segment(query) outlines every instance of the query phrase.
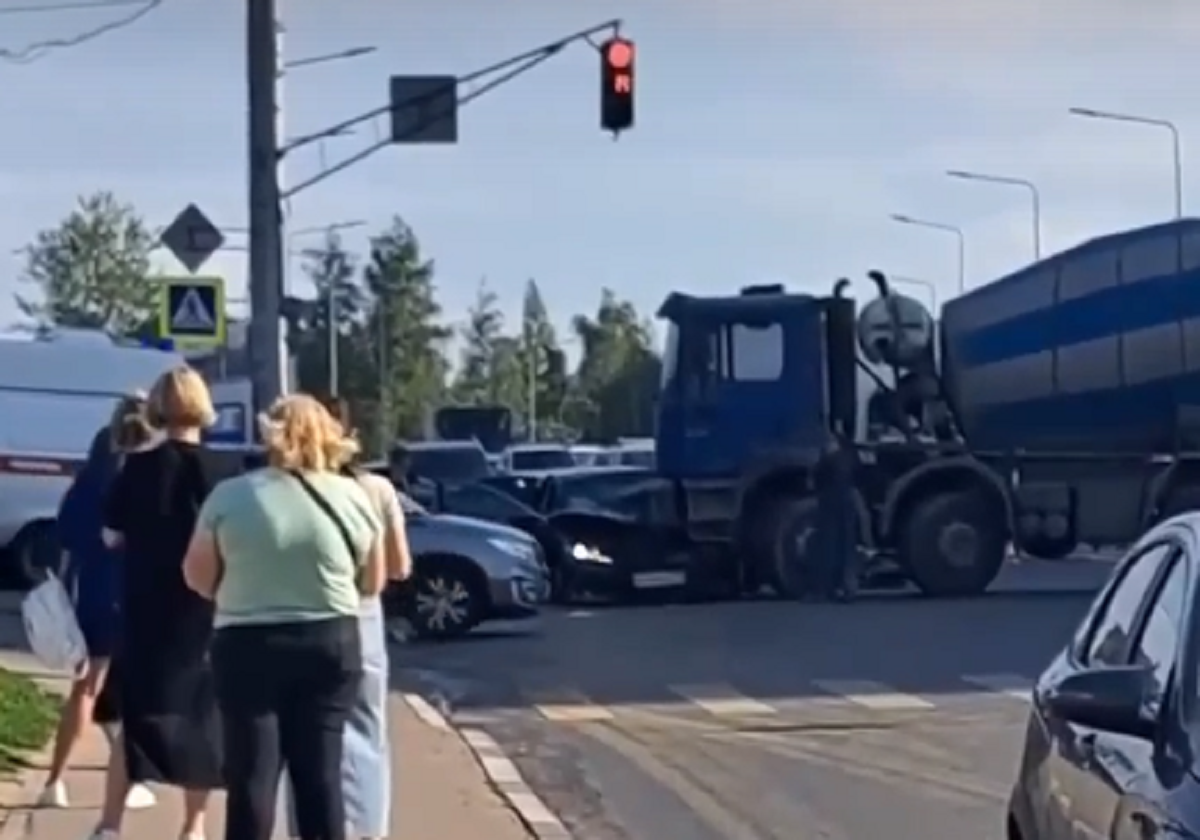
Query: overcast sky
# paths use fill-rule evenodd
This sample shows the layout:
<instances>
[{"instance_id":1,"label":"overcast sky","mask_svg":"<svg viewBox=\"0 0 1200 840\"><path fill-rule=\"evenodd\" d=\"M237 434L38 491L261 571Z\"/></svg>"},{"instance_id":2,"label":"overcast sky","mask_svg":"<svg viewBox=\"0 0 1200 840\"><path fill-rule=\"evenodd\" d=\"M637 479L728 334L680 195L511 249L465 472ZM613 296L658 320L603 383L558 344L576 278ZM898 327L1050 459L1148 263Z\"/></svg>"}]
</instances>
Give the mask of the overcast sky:
<instances>
[{"instance_id":1,"label":"overcast sky","mask_svg":"<svg viewBox=\"0 0 1200 840\"><path fill-rule=\"evenodd\" d=\"M1031 179L1042 191L1045 251L1060 250L1090 236L1166 219L1174 212L1170 137L1163 129L1069 117L1073 105L1175 120L1185 140L1200 138L1197 98L1200 3L1195 0L837 0L506 0L339 0L293 0L280 4L287 31L286 57L294 60L362 45L379 48L368 57L296 70L285 79L288 132L305 134L385 103L389 74L464 73L619 14L638 47L638 126L615 143L598 128L598 57L583 43L467 108L461 115L461 144L453 148L392 148L297 197L291 208L294 228L361 218L379 227L395 212L408 220L437 264L441 295L451 319L459 319L484 276L515 313L525 279L537 277L557 322L593 305L606 284L651 312L670 289L719 294L753 282L781 279L795 288L824 289L836 278L876 267L936 283L944 300L957 285L954 236L889 222L889 213L904 213L962 227L967 235L967 283L981 285L1030 261L1030 197L1019 189L951 181L942 171L961 168ZM107 188L139 207L152 225L163 224L191 201L227 228L246 225L244 3L237 0L167 0L138 24L28 64L0 64L0 322L11 321L19 262L8 254L69 212L76 195ZM10 50L84 31L129 11L4 15L4 10L57 0L0 0L0 48ZM229 252L214 262L237 297L244 288L244 254ZM368 125L357 136L328 141L323 154L330 163L375 139ZM285 174L293 183L321 168L320 153L309 149L288 162Z\"/></svg>"}]
</instances>

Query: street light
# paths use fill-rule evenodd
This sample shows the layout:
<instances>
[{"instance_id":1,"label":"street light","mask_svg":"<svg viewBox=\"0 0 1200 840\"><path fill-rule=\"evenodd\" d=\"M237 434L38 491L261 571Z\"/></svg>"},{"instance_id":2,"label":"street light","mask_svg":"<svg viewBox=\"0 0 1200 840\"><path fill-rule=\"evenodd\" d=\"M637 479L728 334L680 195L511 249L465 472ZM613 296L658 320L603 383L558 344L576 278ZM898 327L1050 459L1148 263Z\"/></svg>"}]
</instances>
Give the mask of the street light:
<instances>
[{"instance_id":1,"label":"street light","mask_svg":"<svg viewBox=\"0 0 1200 840\"><path fill-rule=\"evenodd\" d=\"M1024 179L963 170L948 170L945 174L949 177L968 181L1020 187L1029 191L1032 204L1032 237L1034 257L1035 261L1040 259L1041 251L1041 206L1040 195L1037 185L1031 181Z\"/></svg>"},{"instance_id":2,"label":"street light","mask_svg":"<svg viewBox=\"0 0 1200 840\"><path fill-rule=\"evenodd\" d=\"M1183 219L1184 208L1181 136L1177 126L1169 120L1086 108L1070 108L1069 113L1074 116L1116 122L1121 122L1161 128L1170 132L1172 143L1174 177L1175 219Z\"/></svg>"},{"instance_id":3,"label":"street light","mask_svg":"<svg viewBox=\"0 0 1200 840\"><path fill-rule=\"evenodd\" d=\"M896 222L907 225L927 228L954 234L957 239L958 286L960 295L965 292L965 235L961 228L953 225L916 218L901 214L892 214L890 218Z\"/></svg>"}]
</instances>

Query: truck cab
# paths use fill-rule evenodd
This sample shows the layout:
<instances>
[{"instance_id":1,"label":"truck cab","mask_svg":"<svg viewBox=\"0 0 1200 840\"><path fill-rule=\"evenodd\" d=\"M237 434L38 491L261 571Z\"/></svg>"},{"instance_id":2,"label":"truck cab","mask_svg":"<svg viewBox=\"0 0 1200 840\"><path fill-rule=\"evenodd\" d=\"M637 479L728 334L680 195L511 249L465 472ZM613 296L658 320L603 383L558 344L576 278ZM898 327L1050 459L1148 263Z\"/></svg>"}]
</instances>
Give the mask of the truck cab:
<instances>
[{"instance_id":1,"label":"truck cab","mask_svg":"<svg viewBox=\"0 0 1200 840\"><path fill-rule=\"evenodd\" d=\"M678 293L670 295L657 313L667 323L662 382L657 420L656 445L659 472L680 479L713 479L737 475L751 463L782 450L817 449L826 441L827 393L824 369L824 311L821 300L807 295L785 293L781 286L747 288L738 296L700 298Z\"/></svg>"},{"instance_id":2,"label":"truck cab","mask_svg":"<svg viewBox=\"0 0 1200 840\"><path fill-rule=\"evenodd\" d=\"M672 293L657 313L668 323L656 433L658 472L675 483L677 502L693 544L727 546L745 591L766 586L787 597L804 589L795 570L804 569L817 527L816 466L835 438L856 449L854 503L864 561L860 570L871 586L913 583L926 594L959 595L985 591L1003 563L1009 539L1008 497L1004 477L973 457L957 437L927 434L939 394L929 350L933 337L933 319L915 302L891 291L883 274L870 273L881 294L861 308L843 293L850 281L839 281L827 297L788 293L781 286L751 287L734 296L704 298ZM878 415L872 424L867 416L873 405Z\"/></svg>"}]
</instances>

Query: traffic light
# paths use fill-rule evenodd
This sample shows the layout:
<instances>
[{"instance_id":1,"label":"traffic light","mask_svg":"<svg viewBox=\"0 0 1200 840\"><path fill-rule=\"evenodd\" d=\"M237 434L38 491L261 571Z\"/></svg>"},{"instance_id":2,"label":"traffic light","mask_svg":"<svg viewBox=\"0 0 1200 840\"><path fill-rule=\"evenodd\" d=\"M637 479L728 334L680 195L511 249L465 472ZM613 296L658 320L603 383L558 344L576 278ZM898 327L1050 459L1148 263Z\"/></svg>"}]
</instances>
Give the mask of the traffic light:
<instances>
[{"instance_id":1,"label":"traffic light","mask_svg":"<svg viewBox=\"0 0 1200 840\"><path fill-rule=\"evenodd\" d=\"M603 129L616 133L631 128L634 123L634 69L635 49L633 41L614 36L600 46L602 64L601 122Z\"/></svg>"}]
</instances>

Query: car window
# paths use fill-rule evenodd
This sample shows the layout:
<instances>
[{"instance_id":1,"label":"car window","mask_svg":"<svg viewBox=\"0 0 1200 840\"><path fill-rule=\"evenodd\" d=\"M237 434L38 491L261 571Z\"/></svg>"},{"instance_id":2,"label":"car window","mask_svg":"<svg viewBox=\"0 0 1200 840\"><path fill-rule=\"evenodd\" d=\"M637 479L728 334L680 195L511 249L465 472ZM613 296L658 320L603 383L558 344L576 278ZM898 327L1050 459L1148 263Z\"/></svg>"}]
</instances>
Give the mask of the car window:
<instances>
[{"instance_id":1,"label":"car window","mask_svg":"<svg viewBox=\"0 0 1200 840\"><path fill-rule=\"evenodd\" d=\"M443 496L443 505L447 513L489 520L507 521L517 517L536 515L533 511L509 495L497 489L481 484L475 484L445 489Z\"/></svg>"},{"instance_id":2,"label":"car window","mask_svg":"<svg viewBox=\"0 0 1200 840\"><path fill-rule=\"evenodd\" d=\"M1147 596L1158 572L1173 550L1172 545L1160 544L1150 548L1133 562L1127 569L1092 628L1084 657L1085 663L1101 665L1126 665L1134 624L1139 608Z\"/></svg>"},{"instance_id":3,"label":"car window","mask_svg":"<svg viewBox=\"0 0 1200 840\"><path fill-rule=\"evenodd\" d=\"M489 471L486 455L480 447L463 446L461 447L431 447L427 448L411 447L408 454L411 473L437 481L457 483L473 481L487 475Z\"/></svg>"},{"instance_id":4,"label":"car window","mask_svg":"<svg viewBox=\"0 0 1200 840\"><path fill-rule=\"evenodd\" d=\"M1176 561L1149 611L1148 615L1131 657L1131 663L1149 665L1153 670L1157 696L1166 688L1179 645L1187 588L1187 563Z\"/></svg>"}]
</instances>

